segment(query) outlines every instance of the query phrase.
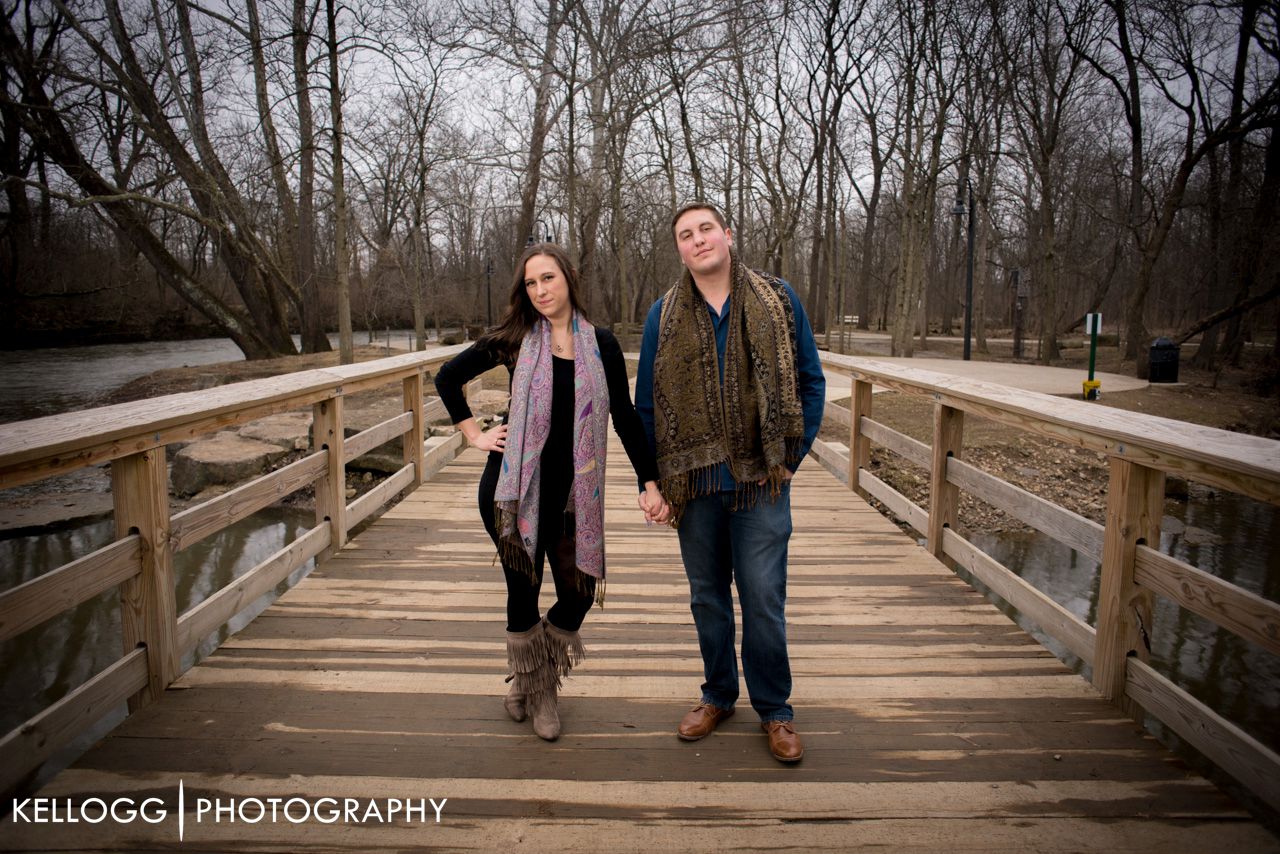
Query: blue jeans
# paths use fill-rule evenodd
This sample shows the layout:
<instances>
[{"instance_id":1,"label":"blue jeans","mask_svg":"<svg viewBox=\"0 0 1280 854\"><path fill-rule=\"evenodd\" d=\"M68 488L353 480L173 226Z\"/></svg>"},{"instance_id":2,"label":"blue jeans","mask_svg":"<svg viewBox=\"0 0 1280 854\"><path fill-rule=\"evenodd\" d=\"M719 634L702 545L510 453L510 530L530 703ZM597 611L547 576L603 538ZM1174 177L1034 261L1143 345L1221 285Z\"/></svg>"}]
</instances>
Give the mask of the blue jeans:
<instances>
[{"instance_id":1,"label":"blue jeans","mask_svg":"<svg viewBox=\"0 0 1280 854\"><path fill-rule=\"evenodd\" d=\"M742 613L742 663L751 704L762 721L793 720L793 711L788 702L792 686L786 638L785 606L788 540L792 533L789 482L774 502L763 496L753 507L733 510L734 493L722 492L691 499L684 509L678 531L682 558L690 586L692 611L704 666L702 701L721 708L732 708L740 695L735 640L735 619L731 588L735 581Z\"/></svg>"}]
</instances>

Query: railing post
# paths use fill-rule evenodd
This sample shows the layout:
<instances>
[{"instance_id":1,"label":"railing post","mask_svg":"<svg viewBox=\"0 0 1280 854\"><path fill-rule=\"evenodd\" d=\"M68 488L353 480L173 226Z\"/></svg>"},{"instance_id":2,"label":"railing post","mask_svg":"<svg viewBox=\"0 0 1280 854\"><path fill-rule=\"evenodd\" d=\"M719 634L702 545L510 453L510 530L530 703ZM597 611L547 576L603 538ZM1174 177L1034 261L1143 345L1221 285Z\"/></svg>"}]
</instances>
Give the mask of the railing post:
<instances>
[{"instance_id":1,"label":"railing post","mask_svg":"<svg viewBox=\"0 0 1280 854\"><path fill-rule=\"evenodd\" d=\"M871 382L860 380L855 377L852 381L850 411L849 462L849 474L848 485L857 494L865 499L871 496L859 486L858 473L870 466L870 439L861 432L861 418L865 416L870 417L872 410L872 393L873 387Z\"/></svg>"},{"instance_id":2,"label":"railing post","mask_svg":"<svg viewBox=\"0 0 1280 854\"><path fill-rule=\"evenodd\" d=\"M165 449L158 447L111 461L111 473L116 535L118 539L136 531L141 539L141 573L120 586L123 650L126 654L143 645L147 651L148 682L146 687L128 699L130 713L158 698L179 673L176 637L176 608Z\"/></svg>"},{"instance_id":3,"label":"railing post","mask_svg":"<svg viewBox=\"0 0 1280 854\"><path fill-rule=\"evenodd\" d=\"M414 464L414 478L412 484L415 487L421 484L425 477L424 452L424 440L425 428L423 406L423 376L420 371L403 380L403 411L414 413L411 429L402 436L404 464Z\"/></svg>"},{"instance_id":4,"label":"railing post","mask_svg":"<svg viewBox=\"0 0 1280 854\"><path fill-rule=\"evenodd\" d=\"M1127 713L1134 714L1137 708L1125 700L1126 658L1131 654L1145 661L1150 649L1151 613L1151 594L1134 583L1136 546L1141 542L1156 548L1159 544L1165 482L1165 473L1116 457L1111 457L1100 584L1093 682L1106 699L1120 703Z\"/></svg>"},{"instance_id":5,"label":"railing post","mask_svg":"<svg viewBox=\"0 0 1280 854\"><path fill-rule=\"evenodd\" d=\"M943 548L943 530L948 527L954 528L957 521L960 489L946 479L948 458L959 457L962 449L964 412L939 403L935 405L930 484L927 542L930 553L941 559L944 555Z\"/></svg>"},{"instance_id":6,"label":"railing post","mask_svg":"<svg viewBox=\"0 0 1280 854\"><path fill-rule=\"evenodd\" d=\"M330 545L318 556L317 561L326 559L341 548L346 543L346 493L344 452L343 397L339 388L334 397L316 403L313 408L313 448L326 448L328 455L326 472L317 479L315 487L316 521L318 525L328 523L330 530Z\"/></svg>"}]
</instances>

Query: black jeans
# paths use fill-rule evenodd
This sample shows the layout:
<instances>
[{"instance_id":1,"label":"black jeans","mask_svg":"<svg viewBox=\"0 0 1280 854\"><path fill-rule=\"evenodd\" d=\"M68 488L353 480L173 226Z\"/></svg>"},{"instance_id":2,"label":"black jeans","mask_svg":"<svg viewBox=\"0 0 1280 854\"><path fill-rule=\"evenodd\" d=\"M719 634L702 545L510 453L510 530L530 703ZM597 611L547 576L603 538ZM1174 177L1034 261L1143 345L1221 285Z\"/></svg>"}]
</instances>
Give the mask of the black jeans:
<instances>
[{"instance_id":1,"label":"black jeans","mask_svg":"<svg viewBox=\"0 0 1280 854\"><path fill-rule=\"evenodd\" d=\"M543 503L539 511L538 549L534 557L532 577L502 561L507 588L507 631L525 632L540 621L538 602L543 576L544 557L550 563L557 599L546 615L550 623L566 631L577 631L594 602L595 579L580 573L576 567L573 516L562 511L567 490L549 488L544 478ZM503 454L491 451L479 485L478 503L483 524L496 546L498 539L495 521L494 499Z\"/></svg>"}]
</instances>

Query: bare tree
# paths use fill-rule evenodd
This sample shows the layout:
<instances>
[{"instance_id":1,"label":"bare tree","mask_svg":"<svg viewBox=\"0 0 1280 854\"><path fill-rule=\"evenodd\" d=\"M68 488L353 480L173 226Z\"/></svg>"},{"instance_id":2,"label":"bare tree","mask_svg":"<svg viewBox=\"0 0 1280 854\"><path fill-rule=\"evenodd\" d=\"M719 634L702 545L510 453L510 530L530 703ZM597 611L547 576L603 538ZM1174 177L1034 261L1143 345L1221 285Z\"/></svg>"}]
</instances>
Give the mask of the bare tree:
<instances>
[{"instance_id":1,"label":"bare tree","mask_svg":"<svg viewBox=\"0 0 1280 854\"><path fill-rule=\"evenodd\" d=\"M1011 91L1016 119L1014 127L1031 182L1031 195L1026 199L1028 230L1033 243L1032 274L1039 311L1041 337L1040 360L1046 363L1059 358L1058 330L1060 306L1059 210L1066 180L1065 155L1080 125L1080 111L1088 82L1081 72L1083 61L1070 47L1070 31L1080 26L1080 18L1062 14L1033 0L1016 3L1008 13L996 19L997 42L1007 78L1018 78Z\"/></svg>"},{"instance_id":2,"label":"bare tree","mask_svg":"<svg viewBox=\"0 0 1280 854\"><path fill-rule=\"evenodd\" d=\"M1106 4L1112 26L1103 29L1081 53L1107 82L1122 104L1128 126L1131 156L1128 220L1139 262L1126 304L1126 359L1135 360L1139 377L1146 377L1148 333L1144 314L1159 262L1195 168L1211 151L1250 131L1273 122L1279 85L1274 74L1244 97L1242 71L1254 36L1257 6L1247 2L1241 6L1231 74L1219 74L1214 63L1223 54L1221 10L1211 7L1185 7L1156 3L1136 3L1131 0L1112 0ZM1144 118L1146 90L1160 91L1165 104L1180 119L1176 135L1167 139L1174 158L1164 176L1149 169L1150 130ZM1224 93L1230 107L1221 111Z\"/></svg>"},{"instance_id":3,"label":"bare tree","mask_svg":"<svg viewBox=\"0 0 1280 854\"><path fill-rule=\"evenodd\" d=\"M860 242L859 265L855 295L859 328L868 330L872 311L872 282L878 267L877 254L883 252L883 241L877 241L882 198L893 151L897 148L901 114L889 106L893 94L892 75L887 67L885 55L873 50L869 55L850 97L857 110L866 141L862 147L869 161L870 191L865 191L855 172L855 165L841 151L842 163L851 186L861 202L864 212L864 222ZM869 45L876 44L878 34L884 32L885 23L882 14L877 14L862 39Z\"/></svg>"},{"instance_id":4,"label":"bare tree","mask_svg":"<svg viewBox=\"0 0 1280 854\"><path fill-rule=\"evenodd\" d=\"M835 220L840 130L845 102L857 80L865 51L854 41L866 3L842 4L836 0L815 1L802 8L802 45L821 45L816 51L811 48L798 58L805 71L805 111L812 139L812 156L815 170L809 267L809 289L806 309L817 331L829 330L827 305L835 274Z\"/></svg>"},{"instance_id":5,"label":"bare tree","mask_svg":"<svg viewBox=\"0 0 1280 854\"><path fill-rule=\"evenodd\" d=\"M81 20L63 6L56 17L32 21L31 26L47 32L67 23L66 39L74 33L77 49L84 48L107 77L95 95L91 90L103 78L92 72L83 74L64 62L72 57L64 50L41 55L30 48L40 40L20 38L11 15L6 15L0 33L4 59L21 83L21 100L14 103L25 130L78 188L79 196L64 196L74 204L95 204L150 263L164 281L233 340L251 358L295 352L287 331L285 301L296 296L275 254L259 234L250 211L207 132L200 65L183 3L175 6L180 39L147 56L160 56L160 65L147 73L118 3L108 0L102 20ZM79 140L69 120L86 104L117 102L123 100L153 148L167 157L190 194L191 206L167 202L138 188L119 185L107 177L86 152L97 150L98 140ZM147 210L168 206L217 234L216 249L242 300L240 307L224 301L165 245L149 224ZM185 90L171 59L175 55L183 56L189 88ZM57 102L48 91L55 77L72 85L57 88ZM186 129L180 132L174 117L175 108ZM74 107L68 102L77 97L85 98Z\"/></svg>"},{"instance_id":6,"label":"bare tree","mask_svg":"<svg viewBox=\"0 0 1280 854\"><path fill-rule=\"evenodd\" d=\"M891 43L899 68L897 103L902 129L897 152L902 175L899 195L901 207L900 232L891 324L893 355L911 356L914 350L913 329L922 315L924 254L932 229L949 111L958 91L949 77L943 23L933 6L899 3ZM922 335L927 333L927 326L922 323Z\"/></svg>"},{"instance_id":7,"label":"bare tree","mask_svg":"<svg viewBox=\"0 0 1280 854\"><path fill-rule=\"evenodd\" d=\"M338 46L335 0L326 0L326 27L329 77L330 110L332 126L332 185L334 201L335 267L336 294L339 325L340 359L343 364L354 363L354 356L349 287L349 264L347 238L347 209L345 183L345 166L343 156L343 119L342 92L339 77Z\"/></svg>"}]
</instances>

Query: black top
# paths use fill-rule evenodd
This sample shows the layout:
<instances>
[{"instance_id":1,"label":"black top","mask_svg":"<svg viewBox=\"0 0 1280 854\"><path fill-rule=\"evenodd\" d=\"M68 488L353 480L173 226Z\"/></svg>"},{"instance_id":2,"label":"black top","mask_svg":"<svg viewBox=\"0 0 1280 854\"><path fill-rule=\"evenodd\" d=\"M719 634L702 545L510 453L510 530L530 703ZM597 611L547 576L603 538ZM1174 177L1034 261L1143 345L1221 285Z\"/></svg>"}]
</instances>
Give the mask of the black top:
<instances>
[{"instance_id":1,"label":"black top","mask_svg":"<svg viewBox=\"0 0 1280 854\"><path fill-rule=\"evenodd\" d=\"M541 460L542 471L546 473L564 473L573 471L573 421L575 377L573 360L553 356L553 376L551 413L548 436L542 451ZM564 507L567 502L569 490L572 484L572 477L544 476L542 480L542 492L549 507Z\"/></svg>"},{"instance_id":2,"label":"black top","mask_svg":"<svg viewBox=\"0 0 1280 854\"><path fill-rule=\"evenodd\" d=\"M656 462L631 399L624 358L619 343L611 330L594 327L607 383L613 426L640 481L657 480ZM572 407L574 380L573 360L553 358L553 392L550 436L543 451L543 473L572 469ZM462 391L466 383L503 362L496 350L478 342L442 366L435 378L436 389L454 424L473 416ZM509 383L515 364L508 364Z\"/></svg>"}]
</instances>

